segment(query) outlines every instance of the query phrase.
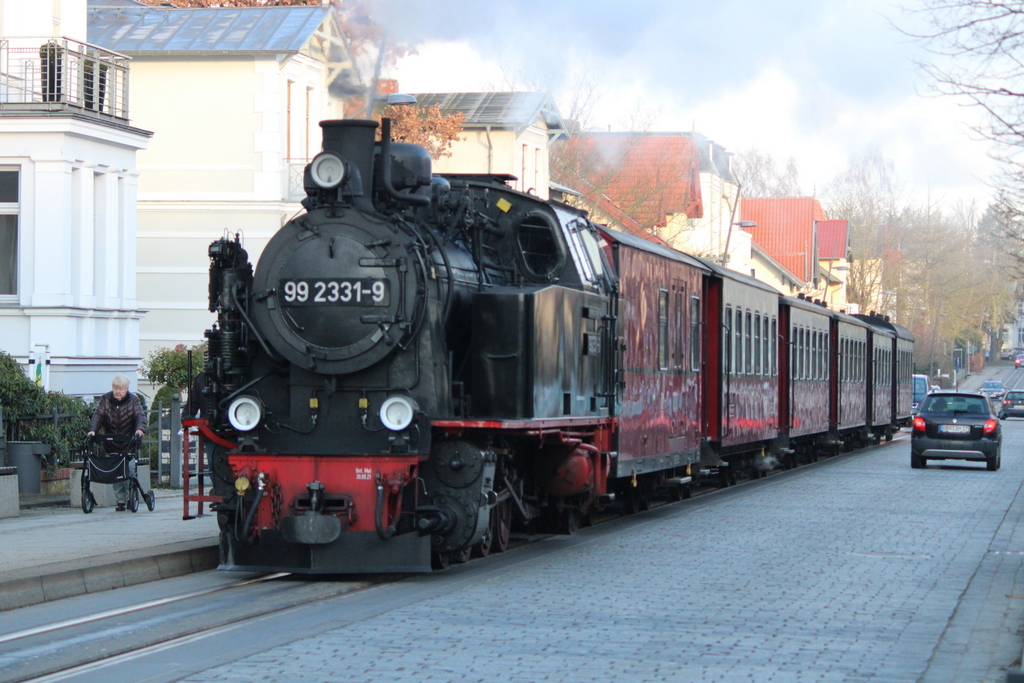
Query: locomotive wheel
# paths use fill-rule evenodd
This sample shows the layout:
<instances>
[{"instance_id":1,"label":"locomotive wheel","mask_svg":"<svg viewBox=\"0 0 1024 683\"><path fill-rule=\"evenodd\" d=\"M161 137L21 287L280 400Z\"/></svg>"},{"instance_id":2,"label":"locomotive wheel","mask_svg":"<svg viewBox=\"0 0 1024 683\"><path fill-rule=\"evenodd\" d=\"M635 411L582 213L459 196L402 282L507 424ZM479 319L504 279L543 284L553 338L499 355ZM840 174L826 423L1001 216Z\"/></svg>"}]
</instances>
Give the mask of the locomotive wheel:
<instances>
[{"instance_id":1,"label":"locomotive wheel","mask_svg":"<svg viewBox=\"0 0 1024 683\"><path fill-rule=\"evenodd\" d=\"M648 511L651 509L653 501L653 491L649 488L642 486L638 488L638 503L637 507L638 511Z\"/></svg>"},{"instance_id":2,"label":"locomotive wheel","mask_svg":"<svg viewBox=\"0 0 1024 683\"><path fill-rule=\"evenodd\" d=\"M683 498L683 486L678 484L672 484L669 488L668 492L669 502L680 502Z\"/></svg>"},{"instance_id":3,"label":"locomotive wheel","mask_svg":"<svg viewBox=\"0 0 1024 683\"><path fill-rule=\"evenodd\" d=\"M433 569L440 570L447 568L451 562L451 554L447 553L433 552L431 558L431 564Z\"/></svg>"},{"instance_id":4,"label":"locomotive wheel","mask_svg":"<svg viewBox=\"0 0 1024 683\"><path fill-rule=\"evenodd\" d=\"M558 533L565 535L571 535L579 530L580 522L580 514L578 510L574 508L564 508L559 511L558 518Z\"/></svg>"},{"instance_id":5,"label":"locomotive wheel","mask_svg":"<svg viewBox=\"0 0 1024 683\"><path fill-rule=\"evenodd\" d=\"M495 506L492 510L492 516L491 520L492 526L490 535L492 539L491 544L491 551L498 553L504 552L508 548L511 531L512 521L512 509L510 500L506 500Z\"/></svg>"},{"instance_id":6,"label":"locomotive wheel","mask_svg":"<svg viewBox=\"0 0 1024 683\"><path fill-rule=\"evenodd\" d=\"M482 558L486 557L490 554L493 543L494 535L494 525L495 509L493 506L490 512L490 520L488 529L482 539L472 546L473 556Z\"/></svg>"},{"instance_id":7,"label":"locomotive wheel","mask_svg":"<svg viewBox=\"0 0 1024 683\"><path fill-rule=\"evenodd\" d=\"M466 563L470 558L472 554L472 547L468 547L450 554L450 559L451 563L458 564Z\"/></svg>"}]
</instances>

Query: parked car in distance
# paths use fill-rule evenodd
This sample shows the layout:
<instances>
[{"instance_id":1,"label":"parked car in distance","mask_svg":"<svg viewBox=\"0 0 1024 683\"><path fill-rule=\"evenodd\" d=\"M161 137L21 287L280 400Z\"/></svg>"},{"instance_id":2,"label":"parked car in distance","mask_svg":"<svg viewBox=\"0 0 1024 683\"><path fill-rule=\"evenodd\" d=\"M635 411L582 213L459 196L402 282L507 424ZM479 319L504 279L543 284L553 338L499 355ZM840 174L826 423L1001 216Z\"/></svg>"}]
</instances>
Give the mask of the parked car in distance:
<instances>
[{"instance_id":1,"label":"parked car in distance","mask_svg":"<svg viewBox=\"0 0 1024 683\"><path fill-rule=\"evenodd\" d=\"M1006 393L997 410L998 417L1001 419L1008 417L1024 417L1024 391L1016 390L1011 390Z\"/></svg>"},{"instance_id":2,"label":"parked car in distance","mask_svg":"<svg viewBox=\"0 0 1024 683\"><path fill-rule=\"evenodd\" d=\"M986 397L977 393L954 391L941 391L927 395L914 419L911 437L911 468L924 468L929 460L956 460L985 461L988 470L997 471L1001 463L1001 428Z\"/></svg>"},{"instance_id":3,"label":"parked car in distance","mask_svg":"<svg viewBox=\"0 0 1024 683\"><path fill-rule=\"evenodd\" d=\"M929 392L928 377L922 374L914 374L912 377L912 399L911 416L916 414L921 403Z\"/></svg>"},{"instance_id":4,"label":"parked car in distance","mask_svg":"<svg viewBox=\"0 0 1024 683\"><path fill-rule=\"evenodd\" d=\"M1017 354L1015 358L1015 368L1018 368L1024 365L1024 354Z\"/></svg>"},{"instance_id":5,"label":"parked car in distance","mask_svg":"<svg viewBox=\"0 0 1024 683\"><path fill-rule=\"evenodd\" d=\"M981 392L991 400L1001 400L1006 391L1005 387L1001 381L993 380L984 381Z\"/></svg>"}]
</instances>

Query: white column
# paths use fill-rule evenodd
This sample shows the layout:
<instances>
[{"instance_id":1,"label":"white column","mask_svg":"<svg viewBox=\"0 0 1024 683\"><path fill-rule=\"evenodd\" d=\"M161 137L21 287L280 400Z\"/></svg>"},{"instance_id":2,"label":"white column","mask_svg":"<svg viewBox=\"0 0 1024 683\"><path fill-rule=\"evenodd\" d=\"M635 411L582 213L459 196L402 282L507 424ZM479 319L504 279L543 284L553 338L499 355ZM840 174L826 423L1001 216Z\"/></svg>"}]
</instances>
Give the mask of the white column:
<instances>
[{"instance_id":1,"label":"white column","mask_svg":"<svg viewBox=\"0 0 1024 683\"><path fill-rule=\"evenodd\" d=\"M21 281L30 283L31 290L29 300L33 306L71 306L71 271L70 264L71 232L70 207L66 198L71 196L71 166L65 161L36 161L35 165L34 187L31 201L34 206L35 219L33 223L24 225L22 245L28 252L22 254L22 262L32 269L27 278Z\"/></svg>"},{"instance_id":2,"label":"white column","mask_svg":"<svg viewBox=\"0 0 1024 683\"><path fill-rule=\"evenodd\" d=\"M77 166L72 169L71 180L71 256L72 290L74 305L84 308L95 308L96 300L94 285L95 273L93 258L95 247L93 224L92 168Z\"/></svg>"}]
</instances>

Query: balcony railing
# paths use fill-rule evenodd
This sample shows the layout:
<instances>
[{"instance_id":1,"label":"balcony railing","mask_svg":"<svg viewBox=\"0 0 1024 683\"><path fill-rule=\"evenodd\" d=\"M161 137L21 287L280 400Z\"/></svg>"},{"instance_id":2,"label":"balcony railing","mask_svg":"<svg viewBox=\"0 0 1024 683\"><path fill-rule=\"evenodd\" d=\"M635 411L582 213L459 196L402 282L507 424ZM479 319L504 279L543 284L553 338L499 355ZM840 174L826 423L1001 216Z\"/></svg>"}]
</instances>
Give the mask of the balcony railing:
<instances>
[{"instance_id":1,"label":"balcony railing","mask_svg":"<svg viewBox=\"0 0 1024 683\"><path fill-rule=\"evenodd\" d=\"M305 166L309 163L310 159L299 159L291 158L285 160L285 177L284 200L290 202L299 202L306 197L304 186L304 172Z\"/></svg>"},{"instance_id":2,"label":"balcony railing","mask_svg":"<svg viewBox=\"0 0 1024 683\"><path fill-rule=\"evenodd\" d=\"M0 38L0 111L75 111L103 118L128 120L128 57L87 44L63 38Z\"/></svg>"}]
</instances>

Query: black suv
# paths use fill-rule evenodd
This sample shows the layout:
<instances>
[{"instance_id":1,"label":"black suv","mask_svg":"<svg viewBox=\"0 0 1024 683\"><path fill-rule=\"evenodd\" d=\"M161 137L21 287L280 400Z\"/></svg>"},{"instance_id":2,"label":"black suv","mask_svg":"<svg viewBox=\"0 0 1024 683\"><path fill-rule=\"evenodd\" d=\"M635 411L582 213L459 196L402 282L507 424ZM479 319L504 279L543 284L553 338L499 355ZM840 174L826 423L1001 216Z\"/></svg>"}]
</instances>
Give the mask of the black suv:
<instances>
[{"instance_id":1,"label":"black suv","mask_svg":"<svg viewBox=\"0 0 1024 683\"><path fill-rule=\"evenodd\" d=\"M950 459L985 461L989 471L999 470L1001 462L1001 429L986 397L977 393L950 391L939 391L927 396L913 422L911 445L911 467L916 468L925 467L927 460Z\"/></svg>"}]
</instances>

